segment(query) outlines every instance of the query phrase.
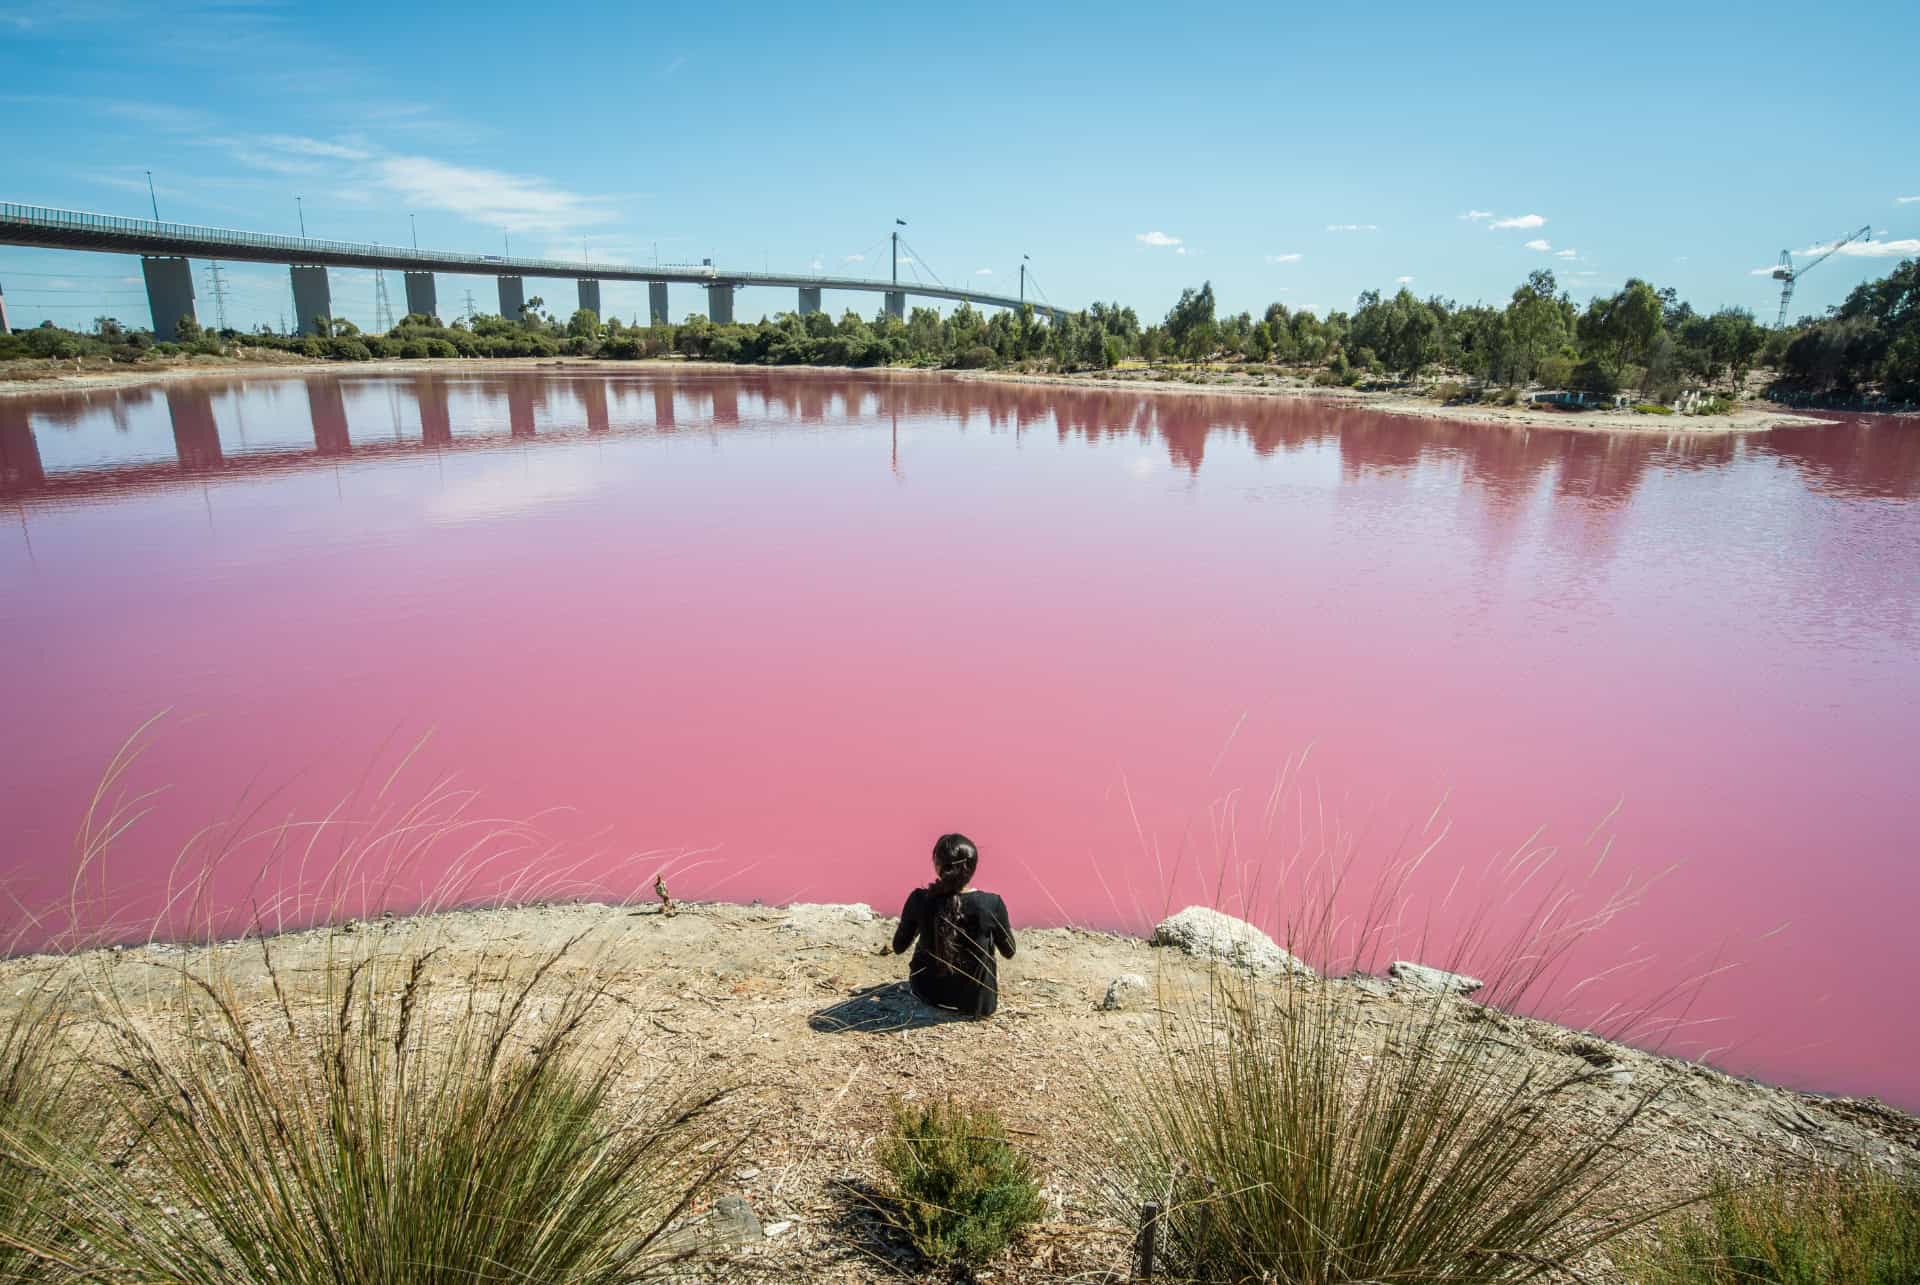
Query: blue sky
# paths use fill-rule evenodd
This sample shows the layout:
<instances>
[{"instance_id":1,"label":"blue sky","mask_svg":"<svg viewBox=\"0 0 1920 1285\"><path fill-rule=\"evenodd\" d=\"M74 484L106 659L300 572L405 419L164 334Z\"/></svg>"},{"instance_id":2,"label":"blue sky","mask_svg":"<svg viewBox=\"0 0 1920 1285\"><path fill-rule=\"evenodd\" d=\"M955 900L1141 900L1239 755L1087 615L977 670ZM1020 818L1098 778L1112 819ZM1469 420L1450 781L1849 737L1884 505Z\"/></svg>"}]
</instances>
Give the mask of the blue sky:
<instances>
[{"instance_id":1,"label":"blue sky","mask_svg":"<svg viewBox=\"0 0 1920 1285\"><path fill-rule=\"evenodd\" d=\"M1763 275L1784 247L1797 252L1871 222L1878 244L1831 259L1799 287L1795 313L1821 309L1920 248L1920 114L1912 95L1920 11L1910 0L1864 0L1837 22L1802 4L1427 5L976 5L958 9L849 5L459 7L187 0L169 4L0 0L0 104L10 121L0 200L145 215L150 168L164 219L294 233L298 194L313 236L405 243L413 214L421 246L645 263L713 259L722 265L885 275L885 235L900 216L924 274L1012 292L1022 253L1053 303L1116 299L1158 319L1185 285L1211 278L1224 308L1347 307L1368 287L1498 301L1532 268L1550 266L1579 299L1641 275L1705 308L1742 304L1771 321L1778 288ZM147 317L133 259L0 248L0 278L15 323ZM277 322L291 303L284 268L232 266L230 323ZM335 273L336 312L372 322L372 274ZM490 279L440 281L442 313L497 306ZM607 312L644 313L644 286L607 285ZM787 292L744 291L742 316L792 308ZM570 285L528 284L563 313L573 307ZM872 296L828 295L828 308L874 308ZM198 265L201 319L214 319L204 265ZM704 305L685 288L672 298L676 316Z\"/></svg>"}]
</instances>

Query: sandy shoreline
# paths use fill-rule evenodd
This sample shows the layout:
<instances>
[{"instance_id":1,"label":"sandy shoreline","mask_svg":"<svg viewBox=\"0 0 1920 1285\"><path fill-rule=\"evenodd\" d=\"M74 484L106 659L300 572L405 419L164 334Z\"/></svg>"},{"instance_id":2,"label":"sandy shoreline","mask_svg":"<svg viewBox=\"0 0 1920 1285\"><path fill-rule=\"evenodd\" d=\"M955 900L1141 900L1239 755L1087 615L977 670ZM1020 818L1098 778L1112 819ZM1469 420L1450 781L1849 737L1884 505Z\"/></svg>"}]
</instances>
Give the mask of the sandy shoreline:
<instances>
[{"instance_id":1,"label":"sandy shoreline","mask_svg":"<svg viewBox=\"0 0 1920 1285\"><path fill-rule=\"evenodd\" d=\"M384 374L396 373L555 370L779 371L838 375L869 374L1062 387L1107 392L1186 396L1282 398L1313 401L1398 416L1510 427L1689 436L1755 432L1786 426L1813 426L1831 422L1765 405L1746 403L1729 416L1649 415L1628 411L1565 412L1527 406L1445 405L1404 392L1315 387L1298 381L1206 383L1138 378L1109 374L1033 374L992 371L953 371L900 367L769 366L748 364L652 359L615 361L575 357L388 359L349 363L300 359L274 352L270 356L237 360L211 359L158 368L89 369L78 373L0 372L0 398L126 387L188 379L284 377L318 372Z\"/></svg>"},{"instance_id":2,"label":"sandy shoreline","mask_svg":"<svg viewBox=\"0 0 1920 1285\"><path fill-rule=\"evenodd\" d=\"M1114 1144L1100 1098L1155 1049L1157 1022L1151 997L1115 1012L1099 1007L1111 979L1128 972L1154 977L1162 997L1205 985L1205 964L1143 940L1058 927L1022 931L1017 957L1001 966L1001 1012L986 1022L931 1021L901 989L905 960L876 953L894 924L864 907L693 904L668 917L649 907L560 904L448 912L288 934L271 942L279 975L316 987L325 959L344 950L409 954L435 947L454 969L466 958L542 955L583 931L592 934L578 965L607 971L613 1003L647 1022L646 1069L744 1086L736 1122L751 1135L719 1190L744 1197L764 1225L788 1224L780 1235L749 1244L719 1275L733 1281L897 1279L893 1265L861 1241L846 1186L878 1178L873 1146L892 1100L958 1092L996 1104L1046 1175L1051 1216L994 1274L1002 1282L1083 1279L1124 1266L1129 1230L1100 1198L1095 1180ZM1652 1191L1701 1181L1716 1167L1751 1173L1811 1157L1902 1164L1920 1163L1920 1120L1874 1101L1824 1097L1771 1087L1449 997L1439 1001L1556 1075L1604 1070L1570 1100L1569 1127L1601 1129L1649 1087L1664 1090L1651 1109L1656 1135L1631 1181ZM176 995L178 969L202 970L217 955L246 1003L272 1003L257 941L201 946L159 945L0 961L0 1003L17 1003L31 980L64 971L112 979L124 994L147 995L157 1013ZM1357 978L1316 982L1357 1007L1364 1031L1391 1030L1394 1014L1437 1002L1403 983Z\"/></svg>"}]
</instances>

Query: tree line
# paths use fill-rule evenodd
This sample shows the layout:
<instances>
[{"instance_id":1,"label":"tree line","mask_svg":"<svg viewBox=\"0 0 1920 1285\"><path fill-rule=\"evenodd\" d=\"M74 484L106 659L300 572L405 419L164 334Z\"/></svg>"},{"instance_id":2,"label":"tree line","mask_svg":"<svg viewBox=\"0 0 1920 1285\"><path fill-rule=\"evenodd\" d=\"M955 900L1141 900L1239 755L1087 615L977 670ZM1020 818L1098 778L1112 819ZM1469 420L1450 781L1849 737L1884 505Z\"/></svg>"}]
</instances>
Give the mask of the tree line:
<instances>
[{"instance_id":1,"label":"tree line","mask_svg":"<svg viewBox=\"0 0 1920 1285\"><path fill-rule=\"evenodd\" d=\"M1740 388L1755 367L1776 371L1775 393L1795 397L1920 399L1920 261L1908 260L1884 278L1862 284L1826 316L1779 329L1762 326L1745 308L1699 313L1673 290L1636 279L1579 307L1546 269L1531 273L1500 306L1368 290L1350 311L1316 312L1273 303L1261 315L1221 313L1210 282L1185 290L1160 322L1143 325L1135 310L1111 302L1051 317L1032 308L984 313L964 304L946 314L918 306L906 317L783 313L751 323L716 323L698 313L677 324L629 324L582 309L561 321L535 296L516 318L483 315L449 322L411 313L385 334L364 333L344 318L318 317L313 336L204 330L189 319L167 341L101 316L89 335L45 325L0 340L0 356L145 358L149 353L224 352L234 345L276 349L323 359L583 356L616 359L667 358L762 364L1097 371L1128 364L1225 363L1309 373L1317 382L1355 384L1368 377L1410 380L1426 375L1462 376L1488 387L1546 386L1606 395L1631 390L1650 400L1669 401L1685 387Z\"/></svg>"}]
</instances>

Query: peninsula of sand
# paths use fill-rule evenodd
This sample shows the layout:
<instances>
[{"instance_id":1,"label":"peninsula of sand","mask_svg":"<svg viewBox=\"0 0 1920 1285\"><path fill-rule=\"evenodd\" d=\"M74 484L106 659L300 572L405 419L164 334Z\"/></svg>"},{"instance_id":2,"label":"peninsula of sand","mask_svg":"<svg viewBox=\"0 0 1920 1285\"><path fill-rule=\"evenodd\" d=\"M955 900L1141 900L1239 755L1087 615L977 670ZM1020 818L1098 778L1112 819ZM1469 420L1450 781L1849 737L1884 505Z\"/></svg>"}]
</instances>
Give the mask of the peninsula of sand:
<instances>
[{"instance_id":1,"label":"peninsula of sand","mask_svg":"<svg viewBox=\"0 0 1920 1285\"><path fill-rule=\"evenodd\" d=\"M727 1108L744 1138L693 1217L726 1217L730 1247L719 1278L755 1282L896 1280L903 1267L856 1197L880 1176L874 1150L893 1102L957 1094L994 1104L1043 1174L1050 1215L992 1270L997 1282L1113 1278L1125 1269L1132 1232L1101 1191L1116 1143L1104 1096L1164 1053L1169 998L1196 992L1218 968L1262 968L1281 958L1261 935L1221 915L1233 948L1219 952L1175 931L1147 940L1060 927L1022 931L1017 956L1001 966L999 1013L973 1022L921 1006L903 987L904 960L884 952L895 923L862 905L680 905L674 908L561 904L444 912L287 933L270 939L271 967L259 938L205 946L153 944L59 956L20 956L0 964L7 1003L59 976L78 978L76 1024L85 1025L87 996L105 988L158 1016L181 999L180 977L216 970L228 981L241 1020L270 1028L277 986L318 988L341 955L435 955L436 966L459 972L470 959L543 958L579 940L561 967L599 971L612 1009L640 1031L632 1074L738 1087ZM1832 1098L1765 1085L1480 1004L1441 972L1405 967L1393 975L1310 980L1384 1045L1360 1056L1391 1056L1391 1033L1414 1006L1439 1007L1458 1030L1487 1033L1550 1076L1575 1078L1566 1126L1596 1132L1657 1089L1643 1109L1654 1136L1627 1179L1651 1192L1681 1190L1718 1172L1758 1173L1810 1159L1904 1167L1920 1162L1920 1120L1874 1100ZM1615 1279L1599 1261L1588 1279Z\"/></svg>"}]
</instances>

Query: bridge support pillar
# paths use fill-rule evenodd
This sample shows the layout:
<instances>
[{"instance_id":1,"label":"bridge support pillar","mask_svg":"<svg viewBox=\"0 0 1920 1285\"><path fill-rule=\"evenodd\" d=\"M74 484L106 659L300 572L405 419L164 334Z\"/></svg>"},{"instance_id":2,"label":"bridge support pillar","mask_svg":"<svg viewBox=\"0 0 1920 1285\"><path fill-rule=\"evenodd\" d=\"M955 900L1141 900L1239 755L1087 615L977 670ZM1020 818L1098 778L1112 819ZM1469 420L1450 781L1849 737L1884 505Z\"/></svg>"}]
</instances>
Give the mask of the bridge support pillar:
<instances>
[{"instance_id":1,"label":"bridge support pillar","mask_svg":"<svg viewBox=\"0 0 1920 1285\"><path fill-rule=\"evenodd\" d=\"M578 289L578 307L593 312L604 320L601 304L601 283L597 280L581 279L577 281Z\"/></svg>"},{"instance_id":2,"label":"bridge support pillar","mask_svg":"<svg viewBox=\"0 0 1920 1285\"><path fill-rule=\"evenodd\" d=\"M179 257L142 257L142 265L154 336L159 341L175 340L178 325L181 320L197 320L195 312L195 294L189 260Z\"/></svg>"},{"instance_id":3,"label":"bridge support pillar","mask_svg":"<svg viewBox=\"0 0 1920 1285\"><path fill-rule=\"evenodd\" d=\"M885 296L885 312L891 319L904 321L906 309L905 302L907 294L903 291L886 291Z\"/></svg>"},{"instance_id":4,"label":"bridge support pillar","mask_svg":"<svg viewBox=\"0 0 1920 1285\"><path fill-rule=\"evenodd\" d=\"M318 318L332 316L329 280L325 266L296 264L290 266L290 271L297 333L304 336L319 334Z\"/></svg>"},{"instance_id":5,"label":"bridge support pillar","mask_svg":"<svg viewBox=\"0 0 1920 1285\"><path fill-rule=\"evenodd\" d=\"M649 282L649 307L650 323L654 325L665 325L671 323L667 282Z\"/></svg>"},{"instance_id":6,"label":"bridge support pillar","mask_svg":"<svg viewBox=\"0 0 1920 1285\"><path fill-rule=\"evenodd\" d=\"M717 283L707 286L709 307L708 314L710 321L717 325L733 323L734 286L729 283Z\"/></svg>"},{"instance_id":7,"label":"bridge support pillar","mask_svg":"<svg viewBox=\"0 0 1920 1285\"><path fill-rule=\"evenodd\" d=\"M431 272L417 271L406 271L404 277L407 313L438 318L435 278Z\"/></svg>"},{"instance_id":8,"label":"bridge support pillar","mask_svg":"<svg viewBox=\"0 0 1920 1285\"><path fill-rule=\"evenodd\" d=\"M821 299L821 287L799 287L798 292L798 311L801 316L806 316L822 312Z\"/></svg>"},{"instance_id":9,"label":"bridge support pillar","mask_svg":"<svg viewBox=\"0 0 1920 1285\"><path fill-rule=\"evenodd\" d=\"M498 291L500 315L503 319L513 322L519 322L523 320L525 300L524 281L522 277L503 275L498 278Z\"/></svg>"}]
</instances>

